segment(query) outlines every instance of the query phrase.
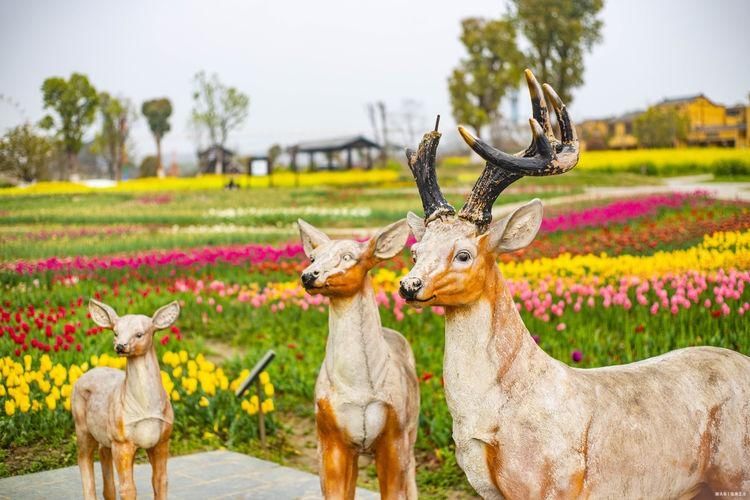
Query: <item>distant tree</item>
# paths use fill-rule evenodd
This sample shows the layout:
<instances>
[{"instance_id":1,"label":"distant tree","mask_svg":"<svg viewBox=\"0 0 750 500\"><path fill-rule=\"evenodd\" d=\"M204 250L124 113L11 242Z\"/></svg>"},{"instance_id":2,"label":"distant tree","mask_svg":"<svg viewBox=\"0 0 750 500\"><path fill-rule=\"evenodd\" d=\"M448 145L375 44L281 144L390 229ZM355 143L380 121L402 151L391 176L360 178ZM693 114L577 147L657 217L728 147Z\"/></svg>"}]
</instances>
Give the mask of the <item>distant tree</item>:
<instances>
[{"instance_id":1,"label":"distant tree","mask_svg":"<svg viewBox=\"0 0 750 500\"><path fill-rule=\"evenodd\" d=\"M650 107L647 111L636 117L633 123L633 133L638 140L640 146L648 148L667 147L672 147L676 146L678 142L684 140L687 135L689 124L688 118L677 110L670 107Z\"/></svg>"},{"instance_id":2,"label":"distant tree","mask_svg":"<svg viewBox=\"0 0 750 500\"><path fill-rule=\"evenodd\" d=\"M139 169L139 177L152 177L156 176L159 162L157 157L152 155L148 155L142 159Z\"/></svg>"},{"instance_id":3,"label":"distant tree","mask_svg":"<svg viewBox=\"0 0 750 500\"><path fill-rule=\"evenodd\" d=\"M382 144L380 137L380 129L377 123L376 103L367 103L367 110L368 116L372 129L373 135L373 139L377 144Z\"/></svg>"},{"instance_id":4,"label":"distant tree","mask_svg":"<svg viewBox=\"0 0 750 500\"><path fill-rule=\"evenodd\" d=\"M42 86L44 109L51 109L54 113L45 116L40 123L41 128L55 131L58 138L66 155L68 174L73 178L78 176L77 155L83 145L83 136L89 126L93 123L98 103L98 94L85 75L73 73L68 80L58 77L52 77L45 80Z\"/></svg>"},{"instance_id":5,"label":"distant tree","mask_svg":"<svg viewBox=\"0 0 750 500\"><path fill-rule=\"evenodd\" d=\"M208 76L202 71L195 75L194 80L195 89L193 94L194 104L191 119L196 128L205 130L212 144L220 146L215 165L215 173L219 174L223 173L223 153L228 136L230 132L242 125L248 114L249 102L249 97L234 87L229 87L220 82L216 74Z\"/></svg>"},{"instance_id":6,"label":"distant tree","mask_svg":"<svg viewBox=\"0 0 750 500\"><path fill-rule=\"evenodd\" d=\"M426 126L426 120L422 103L413 99L404 99L398 112L391 121L397 123L402 135L403 144L408 145L412 145L417 144Z\"/></svg>"},{"instance_id":7,"label":"distant tree","mask_svg":"<svg viewBox=\"0 0 750 500\"><path fill-rule=\"evenodd\" d=\"M480 136L482 127L494 120L498 114L501 101L507 92L518 85L523 60L523 56L516 43L516 31L512 22L506 19L492 20L477 18L470 18L462 20L462 33L460 39L469 54L454 70L448 81L453 115L456 121L470 125Z\"/></svg>"},{"instance_id":8,"label":"distant tree","mask_svg":"<svg viewBox=\"0 0 750 500\"><path fill-rule=\"evenodd\" d=\"M383 146L381 150L381 160L384 167L387 164L389 147L390 147L388 136L387 114L387 110L386 105L384 101L378 101L377 105L379 112L381 123L382 130Z\"/></svg>"},{"instance_id":9,"label":"distant tree","mask_svg":"<svg viewBox=\"0 0 750 500\"><path fill-rule=\"evenodd\" d=\"M109 175L118 182L122 180L122 168L128 156L127 148L130 126L137 116L130 101L113 97L103 91L99 96L99 108L102 125L101 131L96 135L93 146L94 152L101 154L107 163Z\"/></svg>"},{"instance_id":10,"label":"distant tree","mask_svg":"<svg viewBox=\"0 0 750 500\"><path fill-rule=\"evenodd\" d=\"M603 0L557 0L553 2L546 0L511 0L510 20L516 23L530 47L526 58L539 81L549 83L556 91L563 101L569 104L572 100L572 90L583 83L583 56L586 51L590 51L594 44L600 41L603 22L598 16L603 7Z\"/></svg>"},{"instance_id":11,"label":"distant tree","mask_svg":"<svg viewBox=\"0 0 750 500\"><path fill-rule=\"evenodd\" d=\"M268 173L270 185L273 186L273 173L275 164L282 153L282 147L278 144L274 144L267 150L268 164Z\"/></svg>"},{"instance_id":12,"label":"distant tree","mask_svg":"<svg viewBox=\"0 0 750 500\"><path fill-rule=\"evenodd\" d=\"M142 105L141 111L148 121L149 127L156 143L157 155L156 153L157 163L156 175L159 177L164 177L164 171L162 162L161 143L163 136L171 130L169 119L173 111L171 103L168 98L161 98L145 101Z\"/></svg>"},{"instance_id":13,"label":"distant tree","mask_svg":"<svg viewBox=\"0 0 750 500\"><path fill-rule=\"evenodd\" d=\"M24 182L31 182L37 180L44 180L48 175L48 167L52 157L53 143L46 137L36 134L31 125L25 124L16 127L8 131L0 140L0 171L4 174L18 179Z\"/></svg>"}]
</instances>

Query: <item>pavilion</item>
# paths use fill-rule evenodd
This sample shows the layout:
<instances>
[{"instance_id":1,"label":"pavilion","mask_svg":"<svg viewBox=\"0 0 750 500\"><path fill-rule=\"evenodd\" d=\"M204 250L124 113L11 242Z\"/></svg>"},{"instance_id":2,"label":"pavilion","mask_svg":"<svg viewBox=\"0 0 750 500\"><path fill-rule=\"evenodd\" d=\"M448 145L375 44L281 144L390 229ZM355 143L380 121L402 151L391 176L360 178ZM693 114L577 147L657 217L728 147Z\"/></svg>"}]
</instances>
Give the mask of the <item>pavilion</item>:
<instances>
[{"instance_id":1,"label":"pavilion","mask_svg":"<svg viewBox=\"0 0 750 500\"><path fill-rule=\"evenodd\" d=\"M306 142L302 142L292 146L287 149L290 159L290 166L293 171L297 171L299 167L297 163L297 154L307 154L309 169L313 171L319 168L315 161L317 155L325 155L326 163L321 167L331 170L339 168L352 169L355 165L354 156L355 152L360 166L364 163L364 167L369 170L373 165L373 159L372 150L381 151L381 146L361 135ZM337 161L340 153L346 153L345 162Z\"/></svg>"}]
</instances>

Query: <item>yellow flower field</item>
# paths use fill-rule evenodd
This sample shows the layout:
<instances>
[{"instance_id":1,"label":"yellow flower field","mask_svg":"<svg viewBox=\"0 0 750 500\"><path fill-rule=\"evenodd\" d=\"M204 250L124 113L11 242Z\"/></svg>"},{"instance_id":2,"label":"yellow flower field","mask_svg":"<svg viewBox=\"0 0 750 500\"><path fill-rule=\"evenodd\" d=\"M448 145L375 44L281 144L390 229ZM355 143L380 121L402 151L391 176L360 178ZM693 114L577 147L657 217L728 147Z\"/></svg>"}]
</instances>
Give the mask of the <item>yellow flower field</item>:
<instances>
[{"instance_id":1,"label":"yellow flower field","mask_svg":"<svg viewBox=\"0 0 750 500\"><path fill-rule=\"evenodd\" d=\"M29 186L0 189L0 196L38 194L42 195L55 194L71 194L97 192L147 192L170 191L212 190L222 189L232 179L241 187L267 187L270 181L267 176L250 176L239 174L237 175L201 175L196 177L140 178L124 181L112 187L93 188L81 183L56 181L52 182L40 182ZM295 174L287 171L274 173L273 184L277 187L292 187L296 185L303 186L316 186L323 185L334 186L380 184L396 181L400 174L394 170L375 169L367 171L358 170L335 172L301 172L295 180Z\"/></svg>"}]
</instances>

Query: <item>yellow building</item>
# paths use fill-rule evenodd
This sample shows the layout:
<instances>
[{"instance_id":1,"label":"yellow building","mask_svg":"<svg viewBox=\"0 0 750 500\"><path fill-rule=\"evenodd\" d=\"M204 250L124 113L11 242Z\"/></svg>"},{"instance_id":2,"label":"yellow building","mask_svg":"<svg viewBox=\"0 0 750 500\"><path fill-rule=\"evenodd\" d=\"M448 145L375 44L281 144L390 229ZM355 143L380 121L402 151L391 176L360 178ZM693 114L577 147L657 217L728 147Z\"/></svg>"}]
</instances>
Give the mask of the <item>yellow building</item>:
<instances>
[{"instance_id":1,"label":"yellow building","mask_svg":"<svg viewBox=\"0 0 750 500\"><path fill-rule=\"evenodd\" d=\"M665 99L654 106L658 108L672 108L688 118L688 130L686 138L679 146L705 146L750 147L750 105L742 104L728 107L715 103L702 94L684 97ZM637 111L613 118L586 120L579 125L579 135L588 149L630 149L638 147L638 140L633 134L633 122L643 111Z\"/></svg>"}]
</instances>

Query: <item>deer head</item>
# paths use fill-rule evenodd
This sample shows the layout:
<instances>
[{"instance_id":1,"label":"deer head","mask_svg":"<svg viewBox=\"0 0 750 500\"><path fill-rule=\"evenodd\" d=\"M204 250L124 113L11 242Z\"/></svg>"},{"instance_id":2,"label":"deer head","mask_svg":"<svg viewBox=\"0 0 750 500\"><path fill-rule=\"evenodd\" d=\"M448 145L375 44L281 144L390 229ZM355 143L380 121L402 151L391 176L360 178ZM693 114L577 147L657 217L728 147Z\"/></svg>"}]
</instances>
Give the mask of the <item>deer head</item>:
<instances>
[{"instance_id":1,"label":"deer head","mask_svg":"<svg viewBox=\"0 0 750 500\"><path fill-rule=\"evenodd\" d=\"M530 121L532 141L527 149L514 155L507 154L474 137L460 125L459 132L470 147L487 162L462 209L457 213L440 192L435 173L435 154L440 136L436 130L425 134L417 152L407 150L407 159L418 187L425 213L424 219L410 212L407 221L418 242L412 246L413 268L401 282L400 295L412 304L455 306L472 303L481 296L488 278L495 269L497 254L522 249L533 241L542 221L542 204L537 198L504 218L492 223L492 205L503 190L523 176L537 176L561 174L573 168L578 160L579 149L576 133L565 106L550 85L540 86L530 71L526 70L525 74L531 97L533 115ZM561 139L557 139L552 131L546 100L550 102L557 116Z\"/></svg>"},{"instance_id":2,"label":"deer head","mask_svg":"<svg viewBox=\"0 0 750 500\"><path fill-rule=\"evenodd\" d=\"M302 283L308 293L319 294L330 297L345 297L354 295L361 290L368 272L377 263L392 258L403 249L409 234L409 228L404 218L380 230L369 241L361 242L350 240L332 240L321 231L299 218L298 223L304 251L311 263L303 272L301 276Z\"/></svg>"},{"instance_id":3,"label":"deer head","mask_svg":"<svg viewBox=\"0 0 750 500\"><path fill-rule=\"evenodd\" d=\"M160 308L150 317L143 315L127 315L119 317L113 308L108 305L90 298L89 307L89 312L93 321L99 326L114 331L113 341L115 350L118 355L126 357L134 357L143 355L151 349L153 342L153 336L156 331L167 328L173 324L179 316L180 310L179 302L174 301Z\"/></svg>"}]
</instances>

